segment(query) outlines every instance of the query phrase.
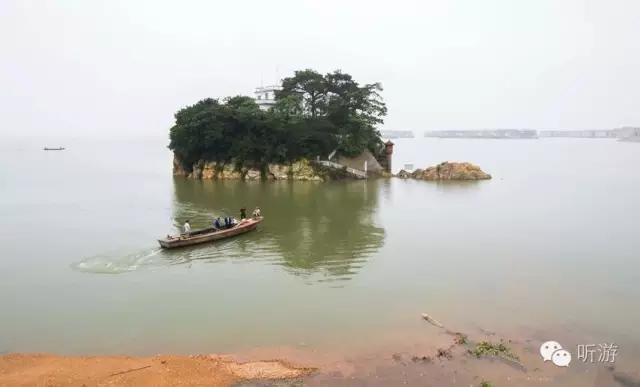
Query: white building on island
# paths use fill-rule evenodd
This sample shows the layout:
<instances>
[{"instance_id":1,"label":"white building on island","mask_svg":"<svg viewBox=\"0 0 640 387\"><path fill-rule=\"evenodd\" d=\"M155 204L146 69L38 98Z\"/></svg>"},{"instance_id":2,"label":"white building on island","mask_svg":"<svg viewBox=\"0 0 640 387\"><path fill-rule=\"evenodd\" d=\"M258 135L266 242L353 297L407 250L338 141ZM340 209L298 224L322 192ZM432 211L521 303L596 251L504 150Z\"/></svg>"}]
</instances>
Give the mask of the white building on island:
<instances>
[{"instance_id":1,"label":"white building on island","mask_svg":"<svg viewBox=\"0 0 640 387\"><path fill-rule=\"evenodd\" d=\"M277 85L271 85L269 86L265 86L257 87L254 93L255 97L254 98L259 107L263 110L267 110L275 105L276 101L276 91L281 90L281 87Z\"/></svg>"}]
</instances>

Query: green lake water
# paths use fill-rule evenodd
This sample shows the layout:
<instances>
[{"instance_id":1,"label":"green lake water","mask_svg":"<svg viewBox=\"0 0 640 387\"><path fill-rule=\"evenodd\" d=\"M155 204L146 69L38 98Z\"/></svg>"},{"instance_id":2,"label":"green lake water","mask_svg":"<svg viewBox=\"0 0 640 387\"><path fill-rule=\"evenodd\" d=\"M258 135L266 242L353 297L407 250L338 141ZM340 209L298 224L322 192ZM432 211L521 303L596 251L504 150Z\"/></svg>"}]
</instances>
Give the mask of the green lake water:
<instances>
[{"instance_id":1,"label":"green lake water","mask_svg":"<svg viewBox=\"0 0 640 387\"><path fill-rule=\"evenodd\" d=\"M409 162L421 167L446 160L475 162L495 177L489 181L449 184L395 179L321 183L192 181L171 176L171 155L164 140L106 141L65 140L65 152L43 152L44 140L9 140L0 145L0 352L31 351L76 354L234 352L256 347L341 348L345 353L390 344L399 337L409 339L424 332L421 311L460 329L482 328L500 332L534 332L538 337L572 342L616 342L628 358L640 359L640 237L638 223L640 216L640 145L606 140L443 140L419 138L396 140L394 170ZM266 219L256 232L218 243L172 251L161 251L155 242L189 218L195 228L207 226L213 216L238 215L238 208L260 206Z\"/></svg>"}]
</instances>

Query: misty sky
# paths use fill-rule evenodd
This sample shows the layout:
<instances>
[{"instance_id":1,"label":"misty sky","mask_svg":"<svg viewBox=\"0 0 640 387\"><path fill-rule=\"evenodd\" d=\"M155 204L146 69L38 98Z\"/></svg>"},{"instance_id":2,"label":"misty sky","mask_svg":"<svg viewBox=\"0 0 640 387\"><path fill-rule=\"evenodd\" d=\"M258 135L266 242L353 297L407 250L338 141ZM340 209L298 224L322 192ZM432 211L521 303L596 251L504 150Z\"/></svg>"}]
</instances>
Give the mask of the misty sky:
<instances>
[{"instance_id":1,"label":"misty sky","mask_svg":"<svg viewBox=\"0 0 640 387\"><path fill-rule=\"evenodd\" d=\"M1 0L0 7L0 135L78 135L97 136L105 134L166 136L176 110L203 98L251 93L261 82L270 83L299 69L312 68L324 73L339 68L363 82L381 81L389 111L384 128L419 131L431 129L504 127L580 129L640 125L640 0L551 0L333 1L272 0L252 1L177 1Z\"/></svg>"}]
</instances>

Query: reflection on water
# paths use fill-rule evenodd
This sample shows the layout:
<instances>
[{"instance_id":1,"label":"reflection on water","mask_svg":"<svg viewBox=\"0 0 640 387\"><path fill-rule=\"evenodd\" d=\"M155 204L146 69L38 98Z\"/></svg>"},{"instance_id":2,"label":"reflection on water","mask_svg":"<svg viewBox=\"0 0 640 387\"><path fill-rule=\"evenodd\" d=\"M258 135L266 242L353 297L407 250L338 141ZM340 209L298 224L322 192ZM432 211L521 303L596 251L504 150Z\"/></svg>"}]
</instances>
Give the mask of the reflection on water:
<instances>
[{"instance_id":1,"label":"reflection on water","mask_svg":"<svg viewBox=\"0 0 640 387\"><path fill-rule=\"evenodd\" d=\"M166 255L174 260L238 258L266 261L282 266L292 273L300 275L321 273L328 278L348 279L357 272L371 254L382 246L384 239L384 230L375 224L374 218L377 208L379 187L377 182L354 182L329 184L276 182L266 183L249 183L230 181L193 181L175 177L174 219L176 228L188 218L195 228L207 227L215 216L239 216L239 208L246 207L249 211L256 206L261 207L265 220L256 232L212 245L199 246L185 250L167 251Z\"/></svg>"},{"instance_id":2,"label":"reflection on water","mask_svg":"<svg viewBox=\"0 0 640 387\"><path fill-rule=\"evenodd\" d=\"M379 182L343 182L332 184L274 182L262 183L196 181L175 177L174 182L173 223L177 233L185 220L189 220L194 228L208 227L216 216L239 216L239 208L246 207L250 212L256 205L261 207L265 220L257 231L215 243L170 250L149 248L132 253L113 252L88 258L71 265L74 269L87 272L115 274L127 272L146 267L181 264L187 264L195 260L204 260L209 263L233 260L259 261L279 265L292 274L310 276L319 275L318 281L335 280L347 280L357 273L369 256L384 244L384 229L375 224L375 216L378 204Z\"/></svg>"}]
</instances>

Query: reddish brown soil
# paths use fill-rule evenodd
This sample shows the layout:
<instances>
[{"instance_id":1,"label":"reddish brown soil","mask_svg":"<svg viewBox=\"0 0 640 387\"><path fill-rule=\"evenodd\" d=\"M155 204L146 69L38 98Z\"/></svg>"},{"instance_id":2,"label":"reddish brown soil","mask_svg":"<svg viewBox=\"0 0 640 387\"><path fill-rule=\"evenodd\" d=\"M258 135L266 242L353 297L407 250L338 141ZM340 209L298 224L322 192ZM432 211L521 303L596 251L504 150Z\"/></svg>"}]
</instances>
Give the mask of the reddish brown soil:
<instances>
[{"instance_id":1,"label":"reddish brown soil","mask_svg":"<svg viewBox=\"0 0 640 387\"><path fill-rule=\"evenodd\" d=\"M70 357L45 354L9 354L0 357L0 385L5 386L158 386L228 386L243 380L296 378L308 374L314 370L307 368L299 368L280 361L263 361L239 363L224 357L215 355L180 356L162 355L151 357L108 356L84 357Z\"/></svg>"}]
</instances>

